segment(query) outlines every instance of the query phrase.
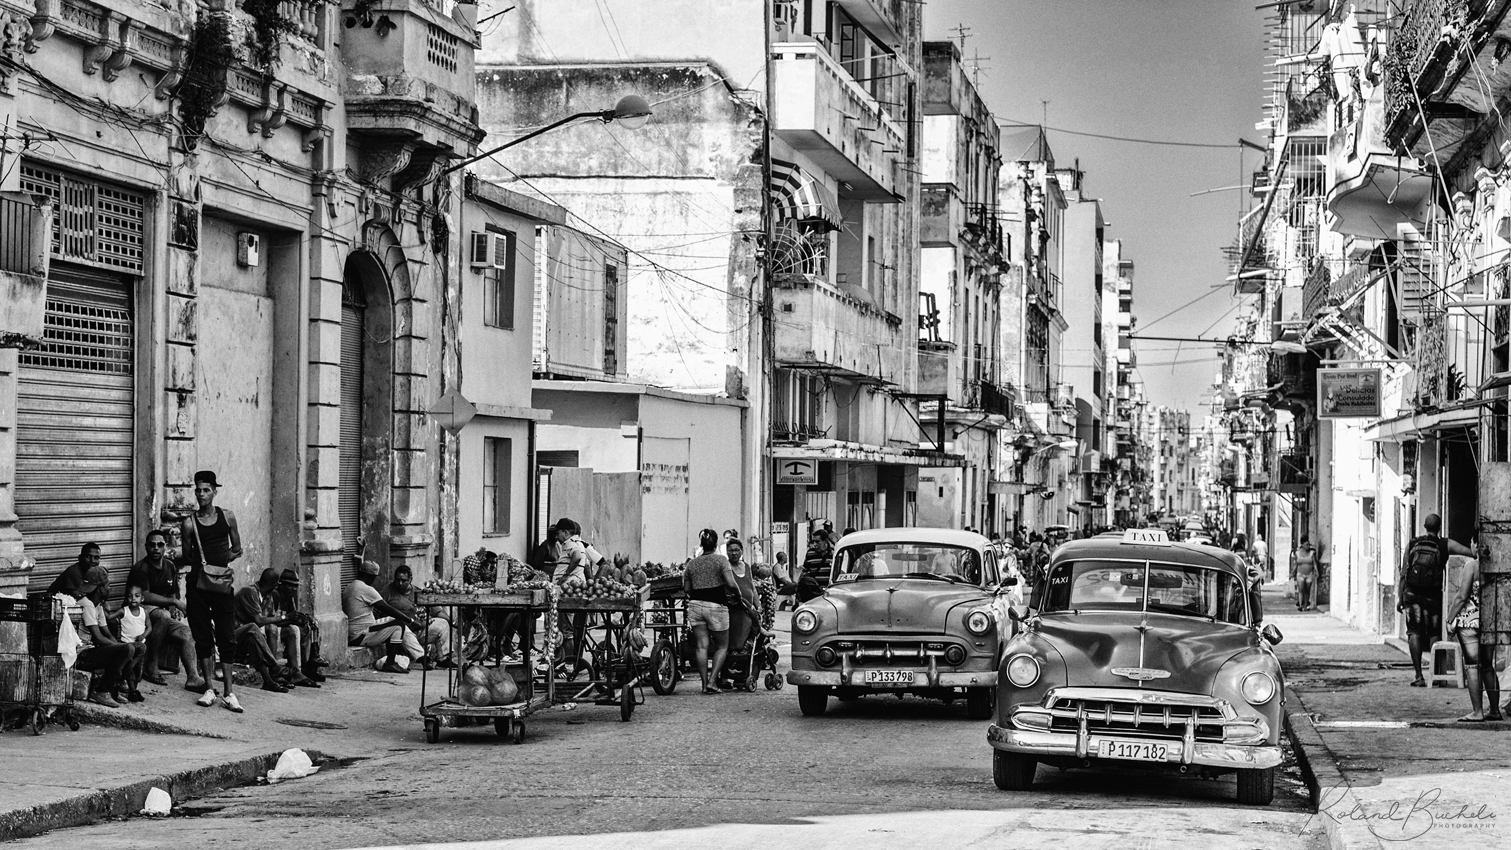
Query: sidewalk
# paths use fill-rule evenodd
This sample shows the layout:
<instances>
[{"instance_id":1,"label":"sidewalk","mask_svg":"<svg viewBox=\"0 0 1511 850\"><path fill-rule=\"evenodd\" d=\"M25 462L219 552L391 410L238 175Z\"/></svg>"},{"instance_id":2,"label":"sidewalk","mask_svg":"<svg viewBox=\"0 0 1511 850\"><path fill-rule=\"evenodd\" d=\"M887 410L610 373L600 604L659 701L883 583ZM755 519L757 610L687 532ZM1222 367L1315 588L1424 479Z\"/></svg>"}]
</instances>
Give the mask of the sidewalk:
<instances>
[{"instance_id":1,"label":"sidewalk","mask_svg":"<svg viewBox=\"0 0 1511 850\"><path fill-rule=\"evenodd\" d=\"M324 687L277 694L250 687L236 688L246 712L238 716L220 707L200 708L182 687L182 677L169 677L167 687L142 685L147 701L113 710L80 702L77 709L83 724L76 733L61 725L49 725L41 737L24 730L9 730L0 736L0 841L140 811L151 786L167 789L175 802L222 788L254 782L274 764L281 751L295 747L333 759L358 759L424 745L419 713L421 676L418 670L408 676L357 671L331 675ZM428 689L444 691L444 671L434 671Z\"/></svg>"},{"instance_id":2,"label":"sidewalk","mask_svg":"<svg viewBox=\"0 0 1511 850\"><path fill-rule=\"evenodd\" d=\"M1412 850L1462 850L1506 846L1511 840L1511 723L1459 724L1456 719L1470 710L1464 689L1411 688L1411 663L1401 649L1364 634L1321 612L1298 613L1277 587L1265 589L1266 620L1276 625L1286 638L1277 649L1288 675L1288 712L1298 752L1316 778L1320 821L1333 850L1388 847L1409 840Z\"/></svg>"}]
</instances>

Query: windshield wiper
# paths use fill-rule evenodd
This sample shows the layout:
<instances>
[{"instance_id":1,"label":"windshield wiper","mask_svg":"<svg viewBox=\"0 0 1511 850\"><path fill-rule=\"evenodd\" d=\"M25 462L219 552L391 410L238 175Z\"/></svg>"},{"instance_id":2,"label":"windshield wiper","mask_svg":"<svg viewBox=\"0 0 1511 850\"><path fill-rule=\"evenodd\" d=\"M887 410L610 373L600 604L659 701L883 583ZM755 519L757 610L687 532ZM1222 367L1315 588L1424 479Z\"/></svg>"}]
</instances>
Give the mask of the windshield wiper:
<instances>
[{"instance_id":1,"label":"windshield wiper","mask_svg":"<svg viewBox=\"0 0 1511 850\"><path fill-rule=\"evenodd\" d=\"M910 572L902 575L901 577L910 578L926 578L947 581L953 583L957 578L953 576L947 576L933 573L923 572Z\"/></svg>"}]
</instances>

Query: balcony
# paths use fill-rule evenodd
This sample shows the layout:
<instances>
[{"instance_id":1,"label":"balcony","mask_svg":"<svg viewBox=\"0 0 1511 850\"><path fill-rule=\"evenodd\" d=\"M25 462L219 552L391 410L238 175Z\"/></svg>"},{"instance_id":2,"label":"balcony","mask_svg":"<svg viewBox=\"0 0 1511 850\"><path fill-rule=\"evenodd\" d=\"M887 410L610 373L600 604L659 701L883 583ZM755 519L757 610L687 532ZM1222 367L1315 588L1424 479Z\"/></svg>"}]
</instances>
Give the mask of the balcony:
<instances>
[{"instance_id":1,"label":"balcony","mask_svg":"<svg viewBox=\"0 0 1511 850\"><path fill-rule=\"evenodd\" d=\"M921 196L920 239L922 247L951 247L959 243L960 234L966 229L966 207L954 186L947 183L923 185Z\"/></svg>"},{"instance_id":2,"label":"balcony","mask_svg":"<svg viewBox=\"0 0 1511 850\"><path fill-rule=\"evenodd\" d=\"M1377 97L1363 110L1357 123L1339 129L1329 140L1329 157L1332 187L1326 198L1327 209L1335 218L1331 229L1343 234L1381 240L1398 239L1398 224L1420 223L1420 212L1432 191L1433 178L1413 157L1396 157L1383 138L1383 111Z\"/></svg>"},{"instance_id":3,"label":"balcony","mask_svg":"<svg viewBox=\"0 0 1511 850\"><path fill-rule=\"evenodd\" d=\"M775 356L780 365L834 373L854 381L890 385L899 383L907 365L903 359L913 351L913 345L905 344L901 319L832 286L821 279L804 275L783 275L774 278Z\"/></svg>"},{"instance_id":4,"label":"balcony","mask_svg":"<svg viewBox=\"0 0 1511 850\"><path fill-rule=\"evenodd\" d=\"M1500 60L1500 43L1511 34L1511 20L1507 20L1508 0L1414 0L1399 18L1384 59L1384 98L1383 137L1389 147L1409 149L1413 155L1430 156L1441 163L1450 164L1462 145L1480 123L1496 111L1492 92L1504 91L1510 71Z\"/></svg>"},{"instance_id":5,"label":"balcony","mask_svg":"<svg viewBox=\"0 0 1511 850\"><path fill-rule=\"evenodd\" d=\"M984 413L1012 418L1015 414L1016 402L1014 391L1010 384L1004 387L990 381L981 381L979 385L979 400L980 408Z\"/></svg>"},{"instance_id":6,"label":"balcony","mask_svg":"<svg viewBox=\"0 0 1511 850\"><path fill-rule=\"evenodd\" d=\"M903 26L901 22L905 20L904 9L917 0L838 0L837 4L858 23L865 28L875 37L891 48L902 50L904 43Z\"/></svg>"},{"instance_id":7,"label":"balcony","mask_svg":"<svg viewBox=\"0 0 1511 850\"><path fill-rule=\"evenodd\" d=\"M952 403L958 404L963 402L965 381L963 359L957 355L957 347L954 343L933 341L920 341L918 345L918 368L917 391L921 394L944 396Z\"/></svg>"},{"instance_id":8,"label":"balcony","mask_svg":"<svg viewBox=\"0 0 1511 850\"><path fill-rule=\"evenodd\" d=\"M1290 494L1303 494L1308 492L1312 484L1311 461L1309 455L1303 452L1291 452L1278 455L1276 488L1278 492Z\"/></svg>"},{"instance_id":9,"label":"balcony","mask_svg":"<svg viewBox=\"0 0 1511 850\"><path fill-rule=\"evenodd\" d=\"M36 207L26 196L0 195L0 348L13 347L31 341L40 341L43 337L47 271L52 217L52 206Z\"/></svg>"},{"instance_id":10,"label":"balcony","mask_svg":"<svg viewBox=\"0 0 1511 850\"><path fill-rule=\"evenodd\" d=\"M394 149L393 156L379 155L386 162L364 164L365 180L392 174L400 186L426 174L438 156L471 156L485 133L479 126L477 110L473 102L475 33L438 8L420 0L377 0L362 16L353 10L343 13L342 57L348 71L345 102L349 131ZM392 168L393 158L402 160L399 169Z\"/></svg>"},{"instance_id":11,"label":"balcony","mask_svg":"<svg viewBox=\"0 0 1511 850\"><path fill-rule=\"evenodd\" d=\"M890 203L899 201L900 170L905 150L905 134L872 97L818 43L787 42L772 45L773 91L772 128L794 148L803 151L816 163L848 188L840 194L849 199Z\"/></svg>"},{"instance_id":12,"label":"balcony","mask_svg":"<svg viewBox=\"0 0 1511 850\"><path fill-rule=\"evenodd\" d=\"M967 219L963 236L966 243L973 248L984 263L991 267L1005 267L1003 229L996 205L982 204L970 204L967 209Z\"/></svg>"}]
</instances>

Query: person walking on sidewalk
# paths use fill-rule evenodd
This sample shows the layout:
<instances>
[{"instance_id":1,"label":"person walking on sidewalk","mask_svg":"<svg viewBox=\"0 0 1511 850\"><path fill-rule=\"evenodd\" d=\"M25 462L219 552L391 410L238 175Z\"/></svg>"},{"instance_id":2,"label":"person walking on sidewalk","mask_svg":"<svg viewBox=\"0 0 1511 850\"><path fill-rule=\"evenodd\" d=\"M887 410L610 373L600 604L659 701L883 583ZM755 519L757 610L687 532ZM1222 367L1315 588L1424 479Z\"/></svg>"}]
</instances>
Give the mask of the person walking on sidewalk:
<instances>
[{"instance_id":1,"label":"person walking on sidewalk","mask_svg":"<svg viewBox=\"0 0 1511 850\"><path fill-rule=\"evenodd\" d=\"M244 554L234 513L216 507L213 502L218 492L218 479L213 471L203 470L195 473L193 479L197 510L183 521L181 533L186 560L192 565L188 575L187 614L205 689L197 704L203 707L213 707L218 701L233 713L242 713L243 709L234 693L233 664L236 652L235 637L234 573L230 565ZM223 680L223 695L219 698L211 685L217 651Z\"/></svg>"},{"instance_id":2,"label":"person walking on sidewalk","mask_svg":"<svg viewBox=\"0 0 1511 850\"><path fill-rule=\"evenodd\" d=\"M1411 687L1427 687L1422 671L1422 655L1440 635L1443 611L1443 585L1446 566L1451 553L1473 558L1475 554L1470 548L1440 535L1441 519L1436 513L1427 515L1423 521L1424 534L1410 540L1401 562L1401 599L1396 610L1406 613L1409 655L1415 675Z\"/></svg>"},{"instance_id":3,"label":"person walking on sidewalk","mask_svg":"<svg viewBox=\"0 0 1511 850\"><path fill-rule=\"evenodd\" d=\"M143 588L151 629L147 636L142 678L155 685L164 687L167 683L158 668L158 656L165 643L177 649L186 675L185 689L197 694L206 691L207 683L200 679L194 641L186 616L186 605L182 591L178 564L167 557L168 541L164 531L154 530L147 534L145 542L146 556L131 567L127 585Z\"/></svg>"},{"instance_id":4,"label":"person walking on sidewalk","mask_svg":"<svg viewBox=\"0 0 1511 850\"><path fill-rule=\"evenodd\" d=\"M727 654L730 623L728 602L739 595L739 588L728 559L716 552L719 542L718 532L705 528L700 533L701 554L688 562L683 572L683 589L687 597L686 622L694 635L696 657L704 694L723 693L714 683L714 674L722 669Z\"/></svg>"},{"instance_id":5,"label":"person walking on sidewalk","mask_svg":"<svg viewBox=\"0 0 1511 850\"><path fill-rule=\"evenodd\" d=\"M1460 646L1465 683L1469 693L1471 712L1459 718L1459 722L1499 721L1503 719L1499 702L1500 687L1496 667L1496 645L1480 642L1479 597L1480 582L1478 560L1453 556L1449 561L1446 578L1445 614Z\"/></svg>"},{"instance_id":6,"label":"person walking on sidewalk","mask_svg":"<svg viewBox=\"0 0 1511 850\"><path fill-rule=\"evenodd\" d=\"M1299 612L1314 609L1314 591L1317 574L1317 556L1315 548L1307 536L1302 538L1293 558L1293 573L1296 584L1296 605Z\"/></svg>"}]
</instances>

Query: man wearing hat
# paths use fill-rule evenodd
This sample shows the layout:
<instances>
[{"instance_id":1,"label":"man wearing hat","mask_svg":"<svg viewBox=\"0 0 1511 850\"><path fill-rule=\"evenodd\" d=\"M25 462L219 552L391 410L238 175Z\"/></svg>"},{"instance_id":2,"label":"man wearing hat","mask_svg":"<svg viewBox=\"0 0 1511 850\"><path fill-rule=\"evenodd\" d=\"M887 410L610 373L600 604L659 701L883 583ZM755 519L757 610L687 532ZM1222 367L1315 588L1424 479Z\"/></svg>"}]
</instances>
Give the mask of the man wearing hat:
<instances>
[{"instance_id":1,"label":"man wearing hat","mask_svg":"<svg viewBox=\"0 0 1511 850\"><path fill-rule=\"evenodd\" d=\"M270 644L283 647L286 666L291 671L290 684L305 687L317 687L326 678L318 669L325 663L316 658L315 646L318 642L318 625L298 608L298 593L300 582L294 568L285 568L279 576L276 591L267 596L269 612L285 622L282 626L268 626L267 637Z\"/></svg>"},{"instance_id":2,"label":"man wearing hat","mask_svg":"<svg viewBox=\"0 0 1511 850\"><path fill-rule=\"evenodd\" d=\"M422 630L420 624L391 606L375 587L380 570L377 563L363 560L358 566L357 575L343 592L343 608L348 620L349 646L366 646L376 653L380 651L384 653L382 662L378 669L384 672L408 673L407 662L401 664L396 658L403 654L410 661L420 659L425 653L415 633Z\"/></svg>"},{"instance_id":3,"label":"man wearing hat","mask_svg":"<svg viewBox=\"0 0 1511 850\"><path fill-rule=\"evenodd\" d=\"M75 664L78 669L96 671L90 685L89 701L111 708L120 707L113 695L119 690L125 669L131 658L131 646L114 638L110 630L104 605L109 589L109 574L102 566L96 565L88 568L79 589L84 593L80 600L83 630L80 635L81 643Z\"/></svg>"},{"instance_id":4,"label":"man wearing hat","mask_svg":"<svg viewBox=\"0 0 1511 850\"><path fill-rule=\"evenodd\" d=\"M161 687L167 684L158 668L159 653L164 644L177 648L186 674L185 689L198 694L206 690L206 683L200 680L194 641L186 617L187 604L182 591L178 564L167 556L168 541L164 531L154 530L147 534L145 544L146 556L134 564L130 571L127 586L143 588L151 628L146 641L142 678Z\"/></svg>"},{"instance_id":5,"label":"man wearing hat","mask_svg":"<svg viewBox=\"0 0 1511 850\"><path fill-rule=\"evenodd\" d=\"M190 567L186 594L189 622L196 648L205 689L196 704L210 708L218 703L235 714L244 710L234 693L233 664L236 652L233 574L229 566L243 555L238 526L233 512L214 506L219 484L216 474L208 469L195 472L193 479L197 510L183 521L181 531L184 559ZM217 650L219 654L224 693L218 696L211 684Z\"/></svg>"}]
</instances>

